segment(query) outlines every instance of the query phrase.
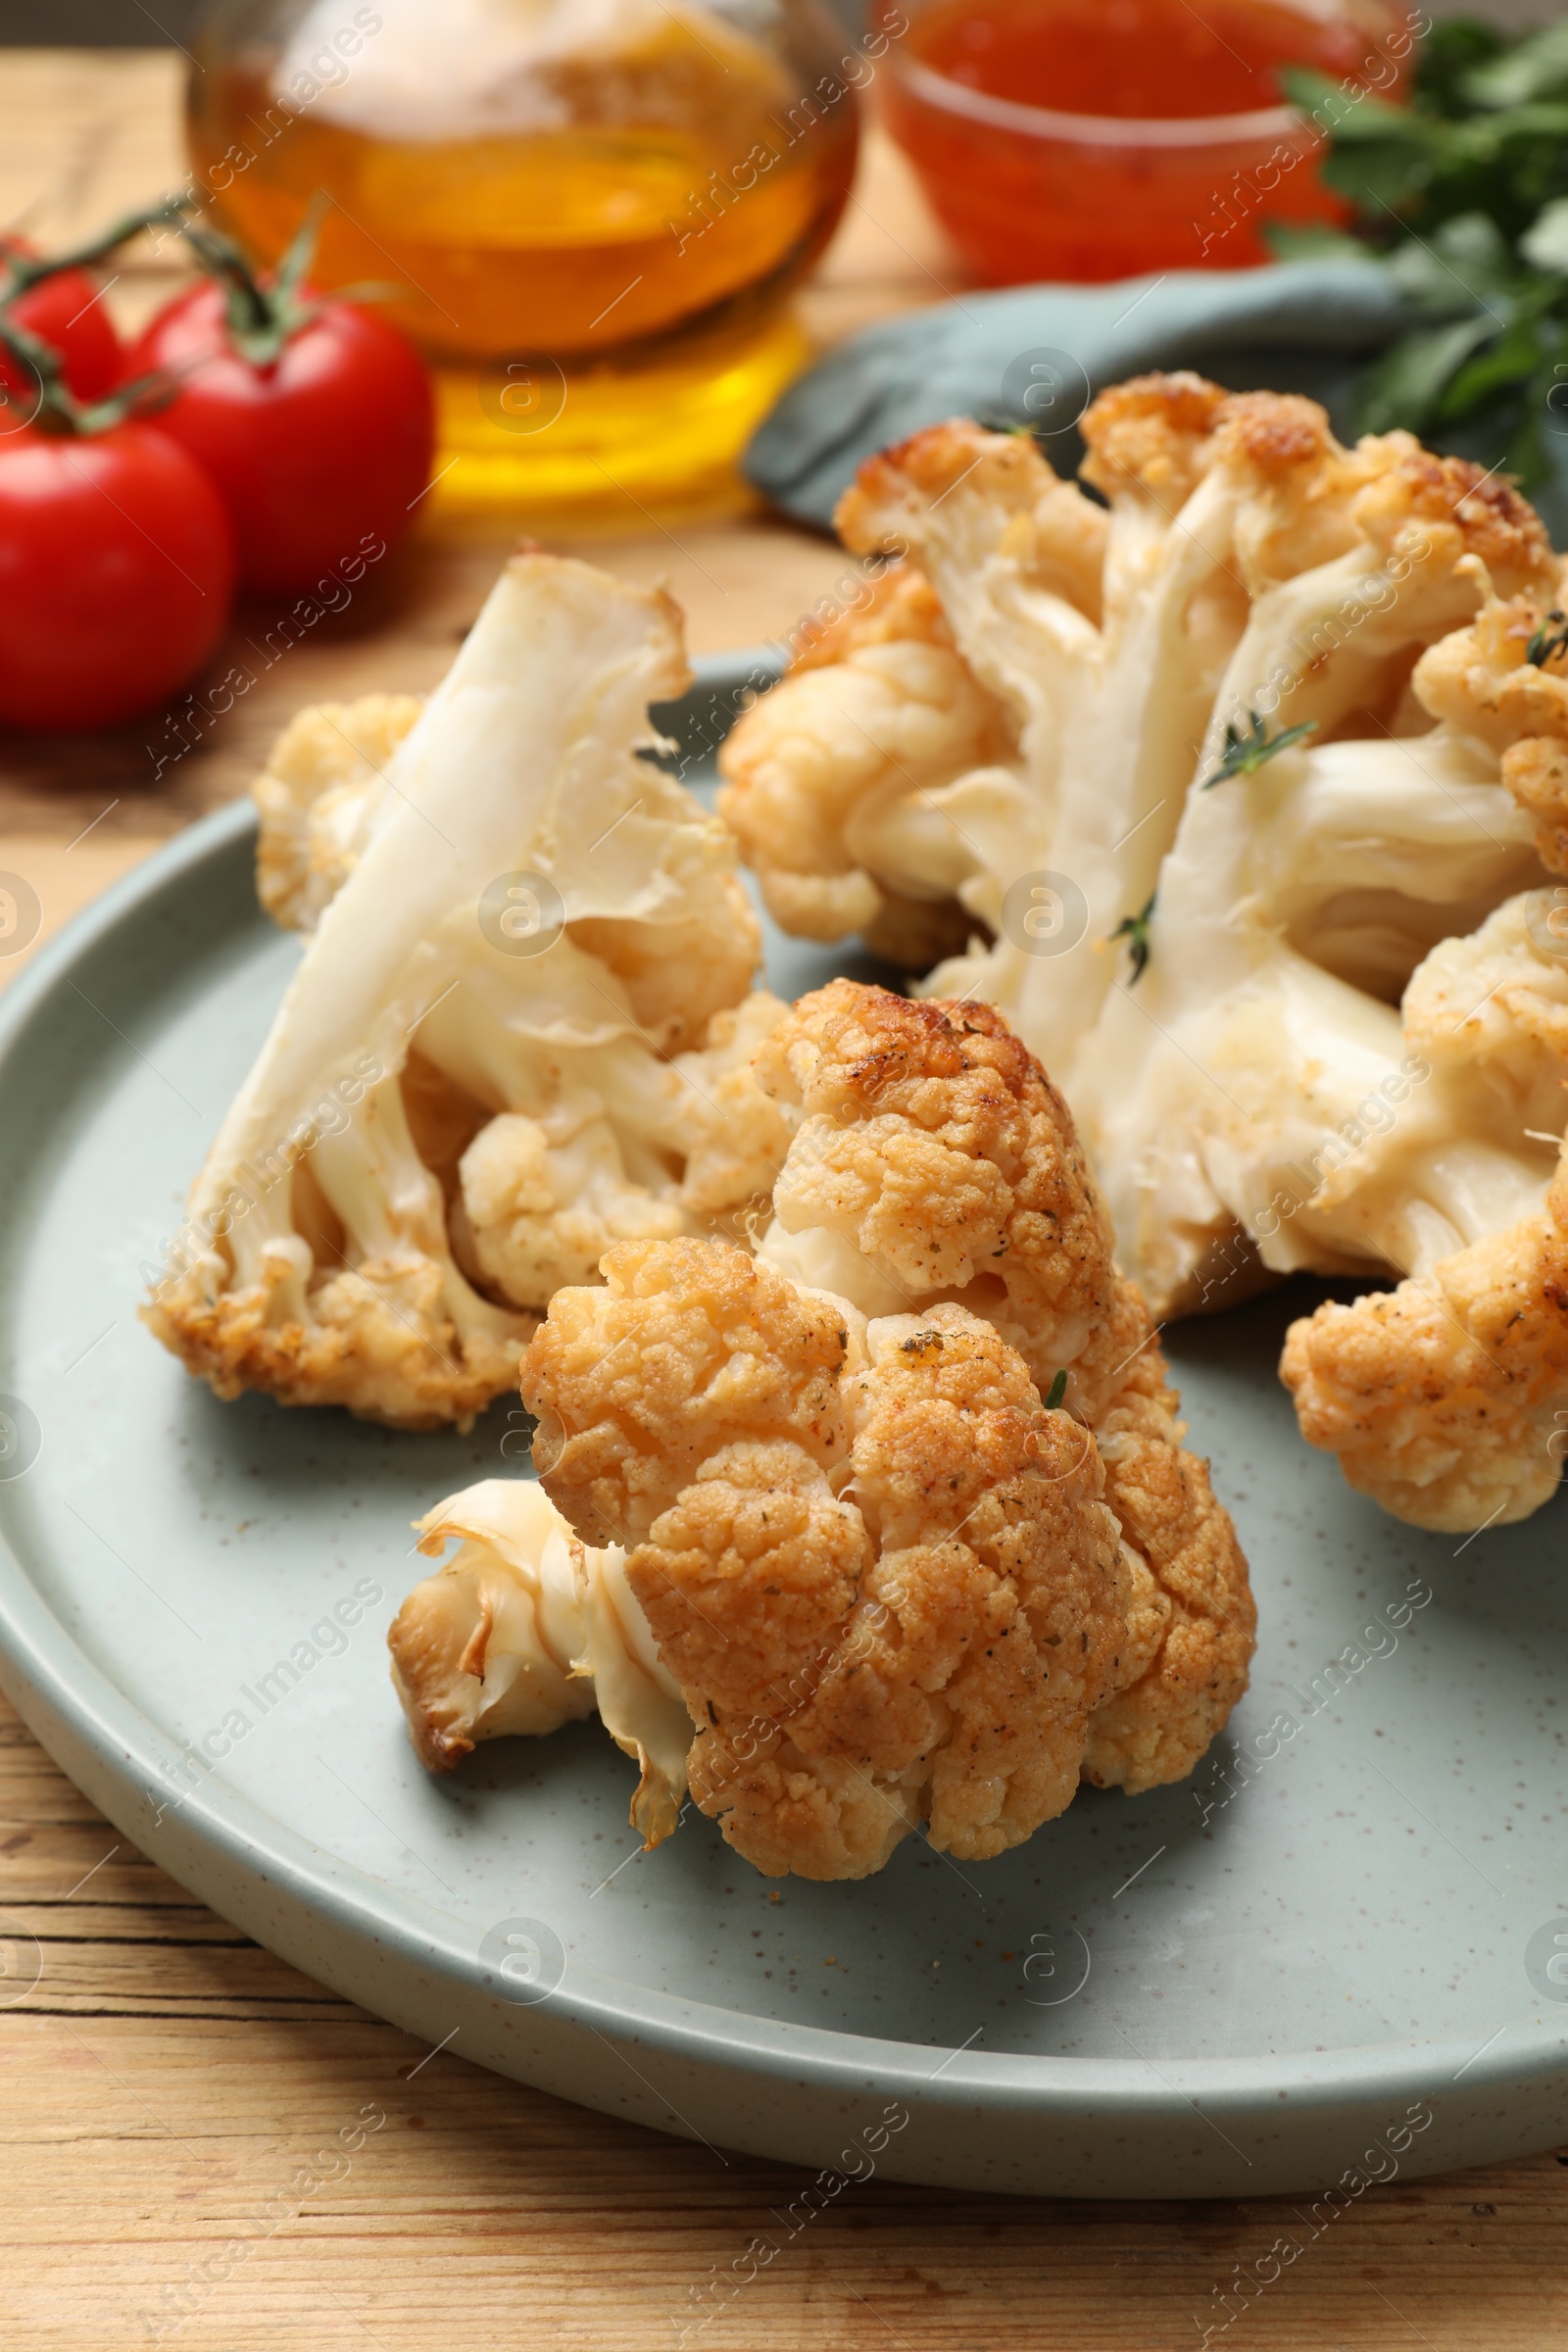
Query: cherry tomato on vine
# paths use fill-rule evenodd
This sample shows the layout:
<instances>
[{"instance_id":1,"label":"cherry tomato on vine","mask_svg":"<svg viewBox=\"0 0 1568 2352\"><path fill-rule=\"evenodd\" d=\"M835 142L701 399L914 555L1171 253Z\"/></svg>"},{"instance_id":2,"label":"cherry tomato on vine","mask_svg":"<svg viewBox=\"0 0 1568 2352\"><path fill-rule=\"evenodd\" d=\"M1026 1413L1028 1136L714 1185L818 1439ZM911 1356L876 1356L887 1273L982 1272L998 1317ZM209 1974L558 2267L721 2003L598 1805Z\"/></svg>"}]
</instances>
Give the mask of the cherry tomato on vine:
<instances>
[{"instance_id":1,"label":"cherry tomato on vine","mask_svg":"<svg viewBox=\"0 0 1568 2352\"><path fill-rule=\"evenodd\" d=\"M79 402L90 403L105 397L122 378L125 353L101 297L101 287L85 270L69 269L10 294L8 313L20 326L39 337L60 355L67 388ZM8 300L8 289L24 280L27 265L38 257L23 239L0 239L0 303ZM17 405L27 415L36 387L30 372L11 355L0 350L0 385L15 396Z\"/></svg>"},{"instance_id":2,"label":"cherry tomato on vine","mask_svg":"<svg viewBox=\"0 0 1568 2352\"><path fill-rule=\"evenodd\" d=\"M105 726L134 716L179 688L217 641L225 624L233 578L232 534L219 494L184 451L148 423L127 420L94 432L20 424L8 433L0 414L0 721L30 728L71 731Z\"/></svg>"},{"instance_id":3,"label":"cherry tomato on vine","mask_svg":"<svg viewBox=\"0 0 1568 2352\"><path fill-rule=\"evenodd\" d=\"M197 461L219 488L234 524L241 583L252 590L285 595L305 592L374 533L389 548L411 528L414 505L428 483L433 443L433 406L428 373L413 346L390 324L354 302L314 293L303 283L315 223L291 247L270 282L259 281L234 245L207 230L187 228L186 234L215 274L175 298L153 321L127 356L129 372L166 374L178 388L157 412L157 423Z\"/></svg>"}]
</instances>

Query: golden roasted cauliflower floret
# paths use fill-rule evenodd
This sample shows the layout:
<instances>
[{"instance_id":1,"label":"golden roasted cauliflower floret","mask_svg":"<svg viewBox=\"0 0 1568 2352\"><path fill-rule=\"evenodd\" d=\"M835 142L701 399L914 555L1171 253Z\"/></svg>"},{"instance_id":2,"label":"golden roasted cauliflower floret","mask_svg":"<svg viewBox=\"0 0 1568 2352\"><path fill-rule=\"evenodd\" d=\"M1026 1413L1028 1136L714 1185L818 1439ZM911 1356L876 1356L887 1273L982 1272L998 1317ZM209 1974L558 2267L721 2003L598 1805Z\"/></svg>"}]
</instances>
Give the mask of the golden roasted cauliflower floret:
<instances>
[{"instance_id":1,"label":"golden roasted cauliflower floret","mask_svg":"<svg viewBox=\"0 0 1568 2352\"><path fill-rule=\"evenodd\" d=\"M697 1733L688 1759L693 1795L760 1868L836 1879L876 1870L912 1826L958 1855L997 1854L1064 1807L1079 1777L1136 1791L1188 1773L1245 1688L1254 1623L1245 1561L1201 1463L1182 1450L1176 1401L1143 1300L1110 1262L1111 1239L1063 1104L995 1013L970 1006L910 1005L883 991L838 981L769 1027L757 1055L764 1083L804 1116L777 1190L843 1218L764 1241L756 1259L714 1241L626 1242L605 1253L603 1287L559 1290L522 1364L522 1396L539 1421L534 1457L546 1490L585 1544L629 1547L624 1584L653 1651L683 1692ZM968 1272L983 1238L1018 1257L1012 1287ZM450 1651L461 1606L437 1616Z\"/></svg>"},{"instance_id":2,"label":"golden roasted cauliflower floret","mask_svg":"<svg viewBox=\"0 0 1568 2352\"><path fill-rule=\"evenodd\" d=\"M777 999L760 991L712 1018L707 1045L673 1058L666 1080L672 1101L638 1133L635 1093L613 1117L600 1093L582 1086L565 1092L539 1116L505 1112L478 1127L458 1163L452 1238L466 1271L514 1305L542 1309L563 1286L593 1281L603 1252L621 1240L673 1238L710 1230L714 1222L744 1230L740 1212L767 1193L786 1152L795 1118L760 1090L750 1068L755 1048L787 1009Z\"/></svg>"},{"instance_id":3,"label":"golden roasted cauliflower floret","mask_svg":"<svg viewBox=\"0 0 1568 2352\"><path fill-rule=\"evenodd\" d=\"M1139 1297L1142 1331L1113 1398L1094 1425L1106 1475L1105 1498L1117 1519L1137 1575L1126 1657L1136 1662L1127 1682L1094 1714L1084 1772L1093 1784L1137 1792L1185 1778L1201 1757L1247 1687L1257 1623L1247 1568L1229 1514L1213 1495L1206 1461L1183 1448L1178 1395L1168 1382L1165 1360Z\"/></svg>"},{"instance_id":4,"label":"golden roasted cauliflower floret","mask_svg":"<svg viewBox=\"0 0 1568 2352\"><path fill-rule=\"evenodd\" d=\"M1183 1450L1175 1396L1142 1294L1115 1269L1110 1226L1064 1102L999 1015L985 1005L909 1002L842 980L804 1000L769 1036L757 1060L762 1084L802 1103L806 1116L773 1196L779 1223L760 1246L762 1259L843 1294L870 1312L926 1311L933 1298L954 1298L991 1322L1027 1364L1042 1394L1065 1371L1065 1400L1102 1442L1110 1502L1134 1556L1149 1652L1133 1686L1112 1705L1113 1726L1092 1743L1093 1778L1136 1790L1189 1772L1245 1690L1256 1620L1245 1561L1228 1515L1214 1500L1204 1462Z\"/></svg>"},{"instance_id":5,"label":"golden roasted cauliflower floret","mask_svg":"<svg viewBox=\"0 0 1568 2352\"><path fill-rule=\"evenodd\" d=\"M524 1366L524 1396L542 1420L537 1451L545 1487L582 1536L596 1530L630 1547L625 1574L698 1727L688 1766L695 1798L759 1868L821 1878L865 1876L919 1821L943 1849L981 1858L1018 1841L1072 1799L1091 1714L1121 1671L1131 1585L1092 1440L1064 1414L1046 1411L1024 1364L991 1328L955 1305L864 1324L845 1301L810 1294L720 1244L673 1244L610 1252L605 1291L559 1294Z\"/></svg>"},{"instance_id":6,"label":"golden roasted cauliflower floret","mask_svg":"<svg viewBox=\"0 0 1568 2352\"><path fill-rule=\"evenodd\" d=\"M1561 587L1548 581L1533 595L1490 602L1471 627L1455 631L1425 653L1411 681L1418 698L1432 714L1501 755L1501 780L1535 824L1538 854L1549 871L1568 874L1568 616L1551 600Z\"/></svg>"},{"instance_id":7,"label":"golden roasted cauliflower floret","mask_svg":"<svg viewBox=\"0 0 1568 2352\"><path fill-rule=\"evenodd\" d=\"M1475 932L1442 941L1418 967L1404 994L1401 1014L1404 1039L1446 1079L1475 1086L1484 1105L1479 1115L1510 1143L1561 1135L1568 1114L1568 895L1558 887L1525 892L1503 903Z\"/></svg>"},{"instance_id":8,"label":"golden roasted cauliflower floret","mask_svg":"<svg viewBox=\"0 0 1568 2352\"><path fill-rule=\"evenodd\" d=\"M687 1227L672 1180L662 1199L644 1185L628 1182L617 1138L609 1120L587 1109L573 1118L560 1111L546 1124L521 1114L501 1114L483 1127L463 1156L460 1169L466 1249L479 1277L488 1287L518 1306L542 1309L560 1287L593 1281L601 1256L616 1240L675 1237Z\"/></svg>"},{"instance_id":9,"label":"golden roasted cauliflower floret","mask_svg":"<svg viewBox=\"0 0 1568 2352\"><path fill-rule=\"evenodd\" d=\"M1527 738L1510 746L1501 756L1500 778L1516 802L1534 823L1537 855L1549 872L1568 875L1568 741L1538 736Z\"/></svg>"},{"instance_id":10,"label":"golden roasted cauliflower floret","mask_svg":"<svg viewBox=\"0 0 1568 2352\"><path fill-rule=\"evenodd\" d=\"M603 1288L560 1290L521 1370L522 1400L542 1423L535 1455L548 1490L585 1543L636 1542L715 1452L760 1434L788 1439L824 1469L844 1460L849 1439L838 1380L858 1337L839 1300L804 1293L725 1244L625 1242L605 1253Z\"/></svg>"},{"instance_id":11,"label":"golden roasted cauliflower floret","mask_svg":"<svg viewBox=\"0 0 1568 2352\"><path fill-rule=\"evenodd\" d=\"M932 426L865 461L840 502L834 520L845 545L863 555L903 541L896 522L901 513L912 520L926 502L941 500L978 470L980 493L1010 517L1009 548L1033 583L1062 595L1088 617L1099 618L1107 526L1104 513L1072 485L1059 479L1027 436L992 433L964 418Z\"/></svg>"},{"instance_id":12,"label":"golden roasted cauliflower floret","mask_svg":"<svg viewBox=\"0 0 1568 2352\"><path fill-rule=\"evenodd\" d=\"M803 1107L804 1122L773 1193L783 1260L806 1279L841 1277L848 1296L874 1312L949 1296L988 1318L1023 1356L1042 1391L1065 1368L1068 1401L1092 1423L1111 1393L1118 1356L1137 1345L1145 1326L1124 1322L1123 1284L1113 1265L1111 1230L1066 1105L1002 1016L985 1004L906 1001L886 991L840 980L803 1000L764 1039L755 1065L762 1088Z\"/></svg>"},{"instance_id":13,"label":"golden roasted cauliflower floret","mask_svg":"<svg viewBox=\"0 0 1568 2352\"><path fill-rule=\"evenodd\" d=\"M1558 1437L1568 1413L1568 1178L1560 1161L1544 1209L1440 1262L1429 1276L1346 1305L1330 1301L1291 1328L1280 1366L1307 1442L1337 1453L1346 1479L1404 1521L1441 1532L1465 1531L1526 1518L1551 1496L1562 1473Z\"/></svg>"},{"instance_id":14,"label":"golden roasted cauliflower floret","mask_svg":"<svg viewBox=\"0 0 1568 2352\"><path fill-rule=\"evenodd\" d=\"M917 956L942 952L954 925L946 905L968 862L961 836L935 813L930 820L954 872L933 874L928 888L884 834L891 807L1007 754L1010 739L1002 714L950 644L912 635L852 643L840 662L799 668L749 711L721 748L719 812L733 828L775 920L792 933L828 942L858 932ZM890 908L906 929L902 940L887 919Z\"/></svg>"},{"instance_id":15,"label":"golden roasted cauliflower floret","mask_svg":"<svg viewBox=\"0 0 1568 2352\"><path fill-rule=\"evenodd\" d=\"M758 1048L789 1008L766 991L755 991L734 1008L714 1014L702 1052L676 1057L675 1068L690 1090L692 1134L681 1182L681 1203L692 1218L724 1217L753 1200L765 1200L784 1161L799 1117L791 1106L778 1104L758 1083L753 1066Z\"/></svg>"},{"instance_id":16,"label":"golden roasted cauliflower floret","mask_svg":"<svg viewBox=\"0 0 1568 2352\"><path fill-rule=\"evenodd\" d=\"M1165 511L1175 511L1187 501L1205 466L1216 420L1228 397L1220 387L1189 370L1133 377L1101 393L1085 412L1080 428L1089 453L1081 469L1083 478L1109 498L1128 493L1139 494Z\"/></svg>"},{"instance_id":17,"label":"golden roasted cauliflower floret","mask_svg":"<svg viewBox=\"0 0 1568 2352\"><path fill-rule=\"evenodd\" d=\"M924 642L952 651L954 640L937 595L925 575L911 563L891 563L863 584L852 603L819 620L812 614L802 624L790 673L837 663L865 647L900 642Z\"/></svg>"},{"instance_id":18,"label":"golden roasted cauliflower floret","mask_svg":"<svg viewBox=\"0 0 1568 2352\"><path fill-rule=\"evenodd\" d=\"M1559 564L1537 511L1509 481L1462 458L1435 455L1406 433L1397 433L1361 443L1361 450L1390 454L1355 499L1355 517L1373 547L1385 555L1402 547L1420 550L1420 564L1436 579L1468 557L1479 566L1497 598L1550 597L1558 584Z\"/></svg>"},{"instance_id":19,"label":"golden roasted cauliflower floret","mask_svg":"<svg viewBox=\"0 0 1568 2352\"><path fill-rule=\"evenodd\" d=\"M849 1383L855 1428L851 1515L864 1527L866 1555L853 1608L820 1635L808 1686L774 1699L780 1675L737 1689L694 1742L690 1773L697 1801L720 1816L729 1838L764 1868L787 1868L804 1836L827 1876L856 1875L878 1864L913 1820L927 1820L932 1844L966 1858L985 1858L1018 1842L1071 1802L1080 1777L1088 1714L1119 1671L1127 1593L1111 1520L1093 1498L1100 1480L1084 1434L1044 1412L1020 1363L985 1327L953 1307L871 1325L868 1366ZM657 1631L720 1602L712 1588L683 1586L685 1515L702 1502L700 1489L658 1524L627 1569Z\"/></svg>"}]
</instances>

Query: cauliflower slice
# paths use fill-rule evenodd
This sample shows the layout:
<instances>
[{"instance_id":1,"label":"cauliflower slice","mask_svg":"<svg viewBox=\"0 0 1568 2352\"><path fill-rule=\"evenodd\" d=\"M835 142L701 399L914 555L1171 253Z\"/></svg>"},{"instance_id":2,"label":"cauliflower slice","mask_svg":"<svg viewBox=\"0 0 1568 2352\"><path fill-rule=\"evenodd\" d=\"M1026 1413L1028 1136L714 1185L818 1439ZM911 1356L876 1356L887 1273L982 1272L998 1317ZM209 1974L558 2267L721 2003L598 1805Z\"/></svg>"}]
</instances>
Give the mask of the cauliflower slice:
<instances>
[{"instance_id":1,"label":"cauliflower slice","mask_svg":"<svg viewBox=\"0 0 1568 2352\"><path fill-rule=\"evenodd\" d=\"M1540 1156L1496 1137L1408 1046L1387 998L1396 994L1431 940L1533 877L1531 836L1483 743L1448 728L1396 736L1388 699L1432 638L1472 618L1494 583L1511 593L1557 576L1539 519L1512 489L1395 434L1338 454L1326 434L1320 470L1335 478L1348 453L1362 469L1348 510L1358 536L1348 551L1274 585L1255 574L1250 617L1221 685L1178 828L1143 929L1147 970L1128 972L1065 1067L1067 1084L1131 1264L1159 1314L1238 1294L1222 1269L1345 1271L1385 1264L1414 1272L1540 1204ZM1345 739L1282 749L1254 772L1228 766L1225 729L1260 708ZM1246 480L1264 472L1262 395L1219 427L1210 469ZM1426 718L1430 655L1415 667L1411 709ZM1352 732L1381 705L1388 721L1371 747ZM1329 625L1347 598L1354 625ZM1239 522L1238 557L1256 563ZM1315 818L1326 838L1307 846Z\"/></svg>"},{"instance_id":2,"label":"cauliflower slice","mask_svg":"<svg viewBox=\"0 0 1568 2352\"><path fill-rule=\"evenodd\" d=\"M585 1549L535 1482L488 1480L438 1505L417 1523L421 1551L436 1557L456 1539L459 1551L408 1596L388 1633L393 1677L419 1759L431 1771L450 1771L482 1740L510 1735L543 1735L596 1711L622 1751L638 1760L640 1776L630 1819L649 1844L657 1844L673 1830L686 1789L685 1760L692 1728L677 1685L661 1661L643 1615L626 1583L623 1551Z\"/></svg>"},{"instance_id":3,"label":"cauliflower slice","mask_svg":"<svg viewBox=\"0 0 1568 2352\"><path fill-rule=\"evenodd\" d=\"M922 776L863 804L878 846L856 857L881 887L949 889L994 936L930 974L925 991L990 1001L1051 1064L1076 1109L1131 1269L1159 1316L1231 1298L1292 1268L1415 1270L1540 1205L1540 1155L1492 1134L1407 1046L1395 1008L1414 970L1447 935L1472 931L1568 847L1568 654L1524 662L1561 576L1536 514L1509 485L1395 432L1342 448L1315 402L1269 394L1233 395L1181 373L1112 387L1085 415L1085 479L1106 498L1098 604L1043 558L1043 515L1063 516L1066 492L1029 443L958 422L931 428L863 466L838 518L852 548L903 546L937 599L907 612L908 651L945 636L1009 726L1016 748L945 783ZM805 810L788 711L770 721L764 697L734 737L736 766L765 753L778 808ZM799 678L800 691L847 693L859 651L844 638L838 663ZM1237 768L1231 736L1261 738L1267 762ZM791 860L821 861L808 809ZM1053 930L1031 924L1029 893L1062 914ZM832 788L854 779L836 752ZM1111 942L1132 933L1131 966ZM1309 731L1274 756L1279 734Z\"/></svg>"},{"instance_id":4,"label":"cauliflower slice","mask_svg":"<svg viewBox=\"0 0 1568 2352\"><path fill-rule=\"evenodd\" d=\"M788 1121L736 1070L736 1036L754 1039L783 1008L745 995L760 944L723 827L636 752L653 741L646 710L688 682L677 612L665 597L528 550L510 563L442 686L378 765L373 757L407 717L407 706L296 721L264 789L263 881L279 912L315 929L268 1041L214 1144L144 1316L157 1335L224 1396L259 1386L293 1403L335 1403L406 1427L466 1421L511 1383L537 1312L560 1282L583 1279L615 1237L703 1231L742 1204L782 1154ZM518 880L543 909L560 903L540 953L522 953L485 906ZM297 853L278 831L284 791Z\"/></svg>"},{"instance_id":5,"label":"cauliflower slice","mask_svg":"<svg viewBox=\"0 0 1568 2352\"><path fill-rule=\"evenodd\" d=\"M903 546L936 599L887 596L903 633L846 631L750 712L726 746L723 808L759 869L789 871L769 900L785 926L841 935L885 892L957 900L994 937L934 975L933 989L982 995L1003 1006L1065 1078L1111 987L1116 963L1094 950L1148 906L1193 783L1195 752L1252 673L1287 718L1328 730L1401 723L1411 659L1431 638L1474 613L1480 589L1454 565L1469 551L1513 584L1542 577L1540 530L1514 494L1396 434L1342 449L1316 403L1269 394L1231 396L1193 374L1144 377L1105 392L1085 415L1086 479L1109 501L1108 516L1057 479L1030 442L957 421L930 428L863 466L838 515L845 542L859 552ZM1008 890L1065 875L1078 938L1044 956ZM891 740L900 723L915 738L939 669L944 710L973 714L919 759ZM1378 602L1387 567L1419 543L1395 611ZM1529 833L1516 830L1508 884L1518 885ZM1399 981L1436 936L1417 927ZM1363 588L1375 599L1350 629L1343 617ZM989 746L977 730L987 697L996 714ZM1363 932L1398 912L1359 907ZM1339 893L1330 874L1306 899Z\"/></svg>"},{"instance_id":6,"label":"cauliflower slice","mask_svg":"<svg viewBox=\"0 0 1568 2352\"><path fill-rule=\"evenodd\" d=\"M628 1545L627 1579L697 1725L689 1764L693 1795L739 1850L766 1873L857 1879L882 1867L901 1838L922 1821L939 1849L980 1859L1017 1842L1070 1802L1080 1776L1090 1714L1121 1673L1132 1587L1092 1441L1063 1413L1046 1411L1023 1361L985 1324L956 1305L867 1322L843 1300L807 1292L723 1243L625 1244L606 1256L606 1287L559 1294L523 1367L524 1399L542 1420L536 1452L545 1486L578 1531L602 1532Z\"/></svg>"},{"instance_id":7,"label":"cauliflower slice","mask_svg":"<svg viewBox=\"0 0 1568 2352\"><path fill-rule=\"evenodd\" d=\"M1517 894L1468 935L1443 940L1411 977L1402 1005L1403 1036L1437 1074L1450 1130L1496 1137L1532 1170L1525 1201L1479 1201L1468 1233L1428 1217L1428 1231L1414 1226L1405 1261L1416 1273L1394 1292L1326 1305L1291 1328L1280 1368L1308 1442L1337 1453L1348 1481L1410 1523L1449 1533L1525 1518L1552 1494L1562 1472L1558 1433L1568 1420L1568 1192L1557 1145L1568 1110L1568 896L1560 885ZM1555 779L1568 752L1568 697L1561 612L1546 603L1544 596L1490 600L1471 627L1453 632L1423 656L1413 678L1417 695L1460 740L1500 758L1500 778L1537 828L1537 847L1549 871L1565 871Z\"/></svg>"}]
</instances>

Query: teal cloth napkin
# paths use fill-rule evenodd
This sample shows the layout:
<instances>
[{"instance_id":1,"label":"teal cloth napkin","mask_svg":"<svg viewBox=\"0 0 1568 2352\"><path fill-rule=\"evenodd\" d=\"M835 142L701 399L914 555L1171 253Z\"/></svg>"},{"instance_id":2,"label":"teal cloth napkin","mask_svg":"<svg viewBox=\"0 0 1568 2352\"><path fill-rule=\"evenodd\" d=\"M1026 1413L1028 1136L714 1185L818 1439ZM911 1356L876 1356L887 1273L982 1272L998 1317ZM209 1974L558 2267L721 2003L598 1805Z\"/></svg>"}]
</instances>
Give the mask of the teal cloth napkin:
<instances>
[{"instance_id":1,"label":"teal cloth napkin","mask_svg":"<svg viewBox=\"0 0 1568 2352\"><path fill-rule=\"evenodd\" d=\"M1075 422L1091 396L1109 383L1152 368L1194 368L1233 390L1266 388L1306 392L1325 403L1341 434L1352 432L1351 394L1360 364L1408 321L1397 295L1376 264L1348 260L1278 264L1237 272L1185 271L1100 286L1051 284L970 295L868 329L826 357L789 389L751 441L744 465L752 481L791 516L829 529L834 506L863 458L926 425L956 416L1033 425L1057 472L1072 473L1082 453Z\"/></svg>"}]
</instances>

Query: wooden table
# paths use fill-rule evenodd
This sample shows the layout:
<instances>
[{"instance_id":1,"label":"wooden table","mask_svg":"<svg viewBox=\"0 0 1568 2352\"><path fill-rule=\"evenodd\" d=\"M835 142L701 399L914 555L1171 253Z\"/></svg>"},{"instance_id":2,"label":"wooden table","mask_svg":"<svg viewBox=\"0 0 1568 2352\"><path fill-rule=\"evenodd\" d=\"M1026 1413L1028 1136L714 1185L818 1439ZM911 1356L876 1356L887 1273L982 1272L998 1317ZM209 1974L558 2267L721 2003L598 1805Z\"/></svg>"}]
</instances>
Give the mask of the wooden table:
<instances>
[{"instance_id":1,"label":"wooden table","mask_svg":"<svg viewBox=\"0 0 1568 2352\"><path fill-rule=\"evenodd\" d=\"M578 2110L421 2048L278 1962L198 1904L115 1835L0 1706L0 1910L40 1938L47 1960L36 1990L0 2013L0 2332L16 2352L116 2352L157 2341L198 2352L318 2352L322 2345L504 2352L541 2345L674 2348L713 2265L727 2267L800 2186L789 2169L712 2152ZM1292 2217L1286 2203L1051 2204L947 2196L872 2178L819 2216L690 2343L711 2352L773 2345L803 2352L1000 2352L1005 2347L1188 2352L1214 2311L1211 2290L1265 2253ZM424 688L441 673L505 552L503 532L428 539L287 662L155 788L143 733L0 748L0 865L33 880L50 930L172 829L243 787L272 732L300 702L376 687ZM1568 2346L1568 2153L1446 2180L1373 2189L1229 2332L1230 2345L1493 2348ZM0 51L0 213L54 238L177 179L177 57ZM697 651L785 632L842 566L823 542L744 512L599 538L587 553L638 578L666 574L687 610ZM806 306L823 340L962 282L895 156L874 141L855 206ZM335 2187L303 2200L289 2190L298 2168L353 2116L383 2117ZM132 264L115 297L131 317L162 290Z\"/></svg>"}]
</instances>

